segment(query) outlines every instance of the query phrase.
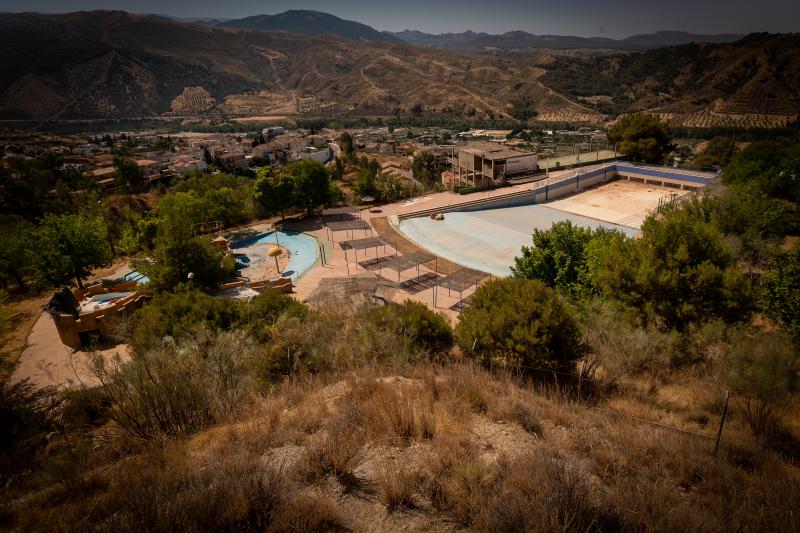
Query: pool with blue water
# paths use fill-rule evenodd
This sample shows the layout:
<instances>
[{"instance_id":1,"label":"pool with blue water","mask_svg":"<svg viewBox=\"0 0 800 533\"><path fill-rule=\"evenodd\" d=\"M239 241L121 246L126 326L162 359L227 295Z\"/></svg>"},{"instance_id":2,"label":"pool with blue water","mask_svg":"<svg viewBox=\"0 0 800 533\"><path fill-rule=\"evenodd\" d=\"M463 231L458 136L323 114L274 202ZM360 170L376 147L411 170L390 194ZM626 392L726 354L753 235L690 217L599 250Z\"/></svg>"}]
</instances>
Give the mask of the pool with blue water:
<instances>
[{"instance_id":1,"label":"pool with blue water","mask_svg":"<svg viewBox=\"0 0 800 533\"><path fill-rule=\"evenodd\" d=\"M316 239L304 233L286 230L288 231L272 231L245 238L231 243L231 247L235 254L242 254L248 257L248 266L254 268L267 260L273 261L266 255L270 247L257 245L276 244L289 250L290 258L282 274L283 277L291 277L294 281L313 267L317 260L318 254L318 243Z\"/></svg>"}]
</instances>

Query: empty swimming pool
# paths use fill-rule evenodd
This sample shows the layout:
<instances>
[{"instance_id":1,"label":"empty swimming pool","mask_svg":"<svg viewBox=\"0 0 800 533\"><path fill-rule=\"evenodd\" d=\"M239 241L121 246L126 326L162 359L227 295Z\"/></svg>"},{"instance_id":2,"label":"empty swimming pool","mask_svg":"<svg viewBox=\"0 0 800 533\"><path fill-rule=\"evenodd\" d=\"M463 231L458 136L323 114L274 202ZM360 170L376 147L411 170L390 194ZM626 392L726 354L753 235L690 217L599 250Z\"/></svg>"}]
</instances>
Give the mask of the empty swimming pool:
<instances>
[{"instance_id":1,"label":"empty swimming pool","mask_svg":"<svg viewBox=\"0 0 800 533\"><path fill-rule=\"evenodd\" d=\"M403 220L399 227L400 231L420 246L441 257L462 265L499 276L509 276L515 257L519 255L523 246L530 246L533 229L549 229L555 221L570 220L575 225L592 228L603 227L619 230L630 236L636 235L638 229L609 223L539 205L520 206L467 212L445 212L443 221L435 221L428 217L420 217Z\"/></svg>"}]
</instances>

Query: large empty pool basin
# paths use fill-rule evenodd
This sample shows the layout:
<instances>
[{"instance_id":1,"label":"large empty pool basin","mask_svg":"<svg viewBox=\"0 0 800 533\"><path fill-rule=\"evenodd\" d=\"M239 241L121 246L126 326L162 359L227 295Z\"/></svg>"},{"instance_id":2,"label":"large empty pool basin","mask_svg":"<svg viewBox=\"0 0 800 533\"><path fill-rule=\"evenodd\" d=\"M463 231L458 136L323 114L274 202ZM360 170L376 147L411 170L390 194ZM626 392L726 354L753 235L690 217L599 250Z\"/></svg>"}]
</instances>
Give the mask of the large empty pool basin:
<instances>
[{"instance_id":1,"label":"large empty pool basin","mask_svg":"<svg viewBox=\"0 0 800 533\"><path fill-rule=\"evenodd\" d=\"M464 212L449 212L444 214L444 220L437 221L427 217L419 217L403 220L399 227L400 231L420 246L439 256L464 266L480 270L498 276L509 276L515 257L520 256L522 246L531 246L533 229L547 230L556 222L569 219L575 225L592 228L604 227L618 230L630 236L636 235L638 229L604 222L540 205L525 205L523 206Z\"/></svg>"}]
</instances>

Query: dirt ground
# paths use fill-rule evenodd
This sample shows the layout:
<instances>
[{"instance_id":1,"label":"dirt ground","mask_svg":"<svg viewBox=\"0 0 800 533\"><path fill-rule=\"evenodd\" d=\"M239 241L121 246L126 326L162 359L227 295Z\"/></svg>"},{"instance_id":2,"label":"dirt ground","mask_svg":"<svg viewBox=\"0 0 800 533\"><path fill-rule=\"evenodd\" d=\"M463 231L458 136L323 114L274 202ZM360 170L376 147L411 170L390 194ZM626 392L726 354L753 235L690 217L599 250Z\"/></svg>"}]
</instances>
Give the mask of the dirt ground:
<instances>
[{"instance_id":1,"label":"dirt ground","mask_svg":"<svg viewBox=\"0 0 800 533\"><path fill-rule=\"evenodd\" d=\"M85 367L87 352L75 352L62 344L52 319L43 310L52 295L52 290L2 305L0 311L6 315L8 330L0 339L0 352L13 381L28 379L38 387L61 385L78 379L91 382L93 378ZM99 279L120 277L130 270L129 259L119 259L107 268L98 269L85 283ZM126 350L124 346L118 348L104 349L104 353L119 352L125 356ZM5 375L6 370L0 367L0 378Z\"/></svg>"},{"instance_id":2,"label":"dirt ground","mask_svg":"<svg viewBox=\"0 0 800 533\"><path fill-rule=\"evenodd\" d=\"M597 187L586 190L578 194L573 195L547 203L548 207L575 214L630 227L638 228L649 213L657 207L660 199L675 194L681 196L690 192L661 186L631 182L620 180L616 180Z\"/></svg>"},{"instance_id":3,"label":"dirt ground","mask_svg":"<svg viewBox=\"0 0 800 533\"><path fill-rule=\"evenodd\" d=\"M28 342L28 336L42 313L42 309L49 299L50 294L45 294L14 301L0 305L0 312L3 322L3 331L0 335L0 359L6 364L12 367L19 359ZM4 377L6 372L0 367L0 378Z\"/></svg>"},{"instance_id":4,"label":"dirt ground","mask_svg":"<svg viewBox=\"0 0 800 533\"><path fill-rule=\"evenodd\" d=\"M96 385L97 381L88 366L90 352L82 350L74 350L62 344L52 318L45 312L41 312L27 339L27 343L11 376L11 381L21 381L26 379L37 388L52 387L68 387L82 383L88 386ZM116 354L124 359L128 357L127 347L121 344L113 346L103 346L98 349L106 357L111 357Z\"/></svg>"}]
</instances>

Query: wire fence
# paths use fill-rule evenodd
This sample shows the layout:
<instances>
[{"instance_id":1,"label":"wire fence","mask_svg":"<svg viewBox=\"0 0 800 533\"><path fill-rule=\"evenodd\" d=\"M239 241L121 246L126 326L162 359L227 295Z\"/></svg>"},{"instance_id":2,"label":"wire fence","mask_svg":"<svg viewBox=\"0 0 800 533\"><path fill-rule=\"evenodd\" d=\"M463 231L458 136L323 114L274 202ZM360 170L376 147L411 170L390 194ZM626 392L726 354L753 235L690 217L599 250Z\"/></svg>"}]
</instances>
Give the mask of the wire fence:
<instances>
[{"instance_id":1,"label":"wire fence","mask_svg":"<svg viewBox=\"0 0 800 533\"><path fill-rule=\"evenodd\" d=\"M593 411L617 418L624 419L649 426L715 442L714 453L718 450L728 408L728 403L730 395L730 391L725 391L722 411L720 415L720 424L716 435L710 435L678 427L615 410L593 405L586 406ZM546 375L552 375L557 383L557 376L568 378L571 382L576 384L575 397L579 403L583 403L588 399L588 395L582 395L582 383L597 383L597 381L586 375L583 371L583 366L581 372L571 372L555 369L522 365L515 365L511 367L504 367L510 370L531 371Z\"/></svg>"}]
</instances>

